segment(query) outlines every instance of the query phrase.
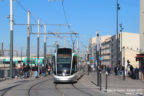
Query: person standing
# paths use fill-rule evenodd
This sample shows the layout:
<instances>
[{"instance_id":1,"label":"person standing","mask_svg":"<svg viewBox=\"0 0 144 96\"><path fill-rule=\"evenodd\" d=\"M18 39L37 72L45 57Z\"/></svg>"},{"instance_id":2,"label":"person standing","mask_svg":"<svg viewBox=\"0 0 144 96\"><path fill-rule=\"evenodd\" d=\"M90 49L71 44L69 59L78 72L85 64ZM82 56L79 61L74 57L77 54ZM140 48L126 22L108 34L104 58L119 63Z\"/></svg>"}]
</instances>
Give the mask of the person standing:
<instances>
[{"instance_id":1,"label":"person standing","mask_svg":"<svg viewBox=\"0 0 144 96\"><path fill-rule=\"evenodd\" d=\"M27 76L27 71L26 66L27 65L23 64L23 70L24 78L28 77Z\"/></svg>"},{"instance_id":2,"label":"person standing","mask_svg":"<svg viewBox=\"0 0 144 96\"><path fill-rule=\"evenodd\" d=\"M48 67L48 75L50 75L51 71L51 67L49 65Z\"/></svg>"},{"instance_id":3,"label":"person standing","mask_svg":"<svg viewBox=\"0 0 144 96\"><path fill-rule=\"evenodd\" d=\"M137 81L139 78L139 69L137 67L135 70L136 78Z\"/></svg>"},{"instance_id":4,"label":"person standing","mask_svg":"<svg viewBox=\"0 0 144 96\"><path fill-rule=\"evenodd\" d=\"M37 78L38 78L38 68L35 63L35 66L33 68L34 77Z\"/></svg>"}]
</instances>

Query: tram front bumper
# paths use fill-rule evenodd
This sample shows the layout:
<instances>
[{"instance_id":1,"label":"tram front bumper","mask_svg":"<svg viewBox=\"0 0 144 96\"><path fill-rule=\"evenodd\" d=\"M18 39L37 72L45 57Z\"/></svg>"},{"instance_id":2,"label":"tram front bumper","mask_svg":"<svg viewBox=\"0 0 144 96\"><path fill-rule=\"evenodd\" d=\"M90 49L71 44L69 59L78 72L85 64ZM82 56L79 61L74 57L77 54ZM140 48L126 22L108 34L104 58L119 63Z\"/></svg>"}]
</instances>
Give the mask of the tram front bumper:
<instances>
[{"instance_id":1,"label":"tram front bumper","mask_svg":"<svg viewBox=\"0 0 144 96\"><path fill-rule=\"evenodd\" d=\"M54 81L55 82L73 82L77 81L77 75L75 73L74 75L68 76L61 76L53 75Z\"/></svg>"}]
</instances>

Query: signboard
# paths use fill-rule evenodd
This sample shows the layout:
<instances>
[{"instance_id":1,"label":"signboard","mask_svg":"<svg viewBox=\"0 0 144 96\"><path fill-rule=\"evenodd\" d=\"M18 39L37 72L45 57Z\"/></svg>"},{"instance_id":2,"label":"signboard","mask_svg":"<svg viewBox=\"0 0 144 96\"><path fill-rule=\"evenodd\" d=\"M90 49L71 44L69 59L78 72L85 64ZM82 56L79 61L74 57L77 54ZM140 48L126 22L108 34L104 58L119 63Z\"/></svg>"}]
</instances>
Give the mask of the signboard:
<instances>
[{"instance_id":1,"label":"signboard","mask_svg":"<svg viewBox=\"0 0 144 96\"><path fill-rule=\"evenodd\" d=\"M91 60L93 60L93 57L91 57Z\"/></svg>"},{"instance_id":2,"label":"signboard","mask_svg":"<svg viewBox=\"0 0 144 96\"><path fill-rule=\"evenodd\" d=\"M100 61L104 60L102 59L104 58L100 57Z\"/></svg>"}]
</instances>

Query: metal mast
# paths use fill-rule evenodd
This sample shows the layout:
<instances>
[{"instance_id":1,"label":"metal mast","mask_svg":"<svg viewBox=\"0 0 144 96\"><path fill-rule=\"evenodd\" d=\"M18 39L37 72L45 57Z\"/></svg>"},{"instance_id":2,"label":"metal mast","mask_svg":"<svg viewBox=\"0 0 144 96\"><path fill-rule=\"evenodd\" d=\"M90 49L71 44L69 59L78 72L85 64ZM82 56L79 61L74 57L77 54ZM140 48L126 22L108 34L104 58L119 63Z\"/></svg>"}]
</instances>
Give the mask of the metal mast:
<instances>
[{"instance_id":1,"label":"metal mast","mask_svg":"<svg viewBox=\"0 0 144 96\"><path fill-rule=\"evenodd\" d=\"M118 43L119 45L119 41L118 38L119 40L118 32L119 34L118 29L118 14L119 16L118 11L120 10L119 1L120 0L117 0L117 4L116 17L116 41L117 39L116 45L117 49L116 47L116 56L117 54L116 59L117 57L116 61L116 65L120 64L119 63L119 60L118 62L119 59L118 60L119 55L119 48Z\"/></svg>"},{"instance_id":2,"label":"metal mast","mask_svg":"<svg viewBox=\"0 0 144 96\"><path fill-rule=\"evenodd\" d=\"M14 74L13 73L13 0L10 0L10 76L12 79Z\"/></svg>"},{"instance_id":3,"label":"metal mast","mask_svg":"<svg viewBox=\"0 0 144 96\"><path fill-rule=\"evenodd\" d=\"M44 25L44 63L46 66L46 25Z\"/></svg>"},{"instance_id":4,"label":"metal mast","mask_svg":"<svg viewBox=\"0 0 144 96\"><path fill-rule=\"evenodd\" d=\"M28 21L27 28L27 63L29 66L30 60L30 11L28 11L28 18L27 23Z\"/></svg>"},{"instance_id":5,"label":"metal mast","mask_svg":"<svg viewBox=\"0 0 144 96\"><path fill-rule=\"evenodd\" d=\"M96 32L96 54L97 66L97 85L99 86L100 85L99 82L100 84L99 80L100 82L99 77L100 77L99 74L100 63L99 59L99 55L100 51L99 53L100 49L100 43L99 34L100 33Z\"/></svg>"}]
</instances>

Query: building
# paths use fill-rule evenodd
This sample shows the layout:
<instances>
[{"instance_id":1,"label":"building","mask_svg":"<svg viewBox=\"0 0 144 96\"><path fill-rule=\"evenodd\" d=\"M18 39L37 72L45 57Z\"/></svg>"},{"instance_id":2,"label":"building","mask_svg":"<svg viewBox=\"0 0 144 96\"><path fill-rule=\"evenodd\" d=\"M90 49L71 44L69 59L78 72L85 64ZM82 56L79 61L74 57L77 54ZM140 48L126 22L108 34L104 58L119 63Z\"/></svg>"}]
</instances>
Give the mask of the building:
<instances>
[{"instance_id":1,"label":"building","mask_svg":"<svg viewBox=\"0 0 144 96\"><path fill-rule=\"evenodd\" d=\"M101 64L104 65L108 66L111 65L111 37L106 38L102 43L101 41L101 55L102 59L103 59Z\"/></svg>"},{"instance_id":2,"label":"building","mask_svg":"<svg viewBox=\"0 0 144 96\"><path fill-rule=\"evenodd\" d=\"M144 40L144 26L143 28L144 24L144 0L140 0L140 54L137 54L136 58L139 62L140 66L139 65L140 69L140 79L143 80L144 78L144 42L143 44Z\"/></svg>"},{"instance_id":3,"label":"building","mask_svg":"<svg viewBox=\"0 0 144 96\"><path fill-rule=\"evenodd\" d=\"M131 65L135 68L137 67L138 69L139 65L139 62L136 61L136 54L139 54L140 50L140 45L139 43L140 35L136 33L120 32L122 33L118 34L118 46L117 45L117 37L116 35L112 36L102 36L101 39L101 55L102 59L103 59L101 64L103 65L110 66L114 68L114 67L119 65L124 66L124 64L126 69L127 65L127 61L129 60ZM89 57L90 61L92 56L93 57L93 61L90 62L93 62L97 59L95 58L96 54L96 48L95 50L96 42L96 38L92 38L90 41L90 43L89 52L91 56ZM117 51L118 51L118 56L117 54ZM118 50L117 50L117 46L118 48Z\"/></svg>"},{"instance_id":4,"label":"building","mask_svg":"<svg viewBox=\"0 0 144 96\"><path fill-rule=\"evenodd\" d=\"M129 60L131 65L135 68L138 67L139 67L139 63L137 62L135 56L136 58L136 53L137 55L140 51L139 39L140 35L136 33L120 32L122 33L118 34L118 47L117 44L117 40L116 35L112 36L111 39L111 66L113 66L113 67L118 65L122 65L123 67L125 64L125 69L127 66L127 61ZM117 46L118 48L118 58L117 55Z\"/></svg>"},{"instance_id":5,"label":"building","mask_svg":"<svg viewBox=\"0 0 144 96\"><path fill-rule=\"evenodd\" d=\"M91 62L91 64L94 64L96 60L96 37L94 37L90 39L89 43L89 47L88 50L89 48L88 54L89 56L88 57ZM109 35L105 36L101 36L100 39L101 42L104 42L106 39L112 37Z\"/></svg>"},{"instance_id":6,"label":"building","mask_svg":"<svg viewBox=\"0 0 144 96\"><path fill-rule=\"evenodd\" d=\"M144 42L143 44L144 40L144 0L140 0L140 43L141 53L144 53Z\"/></svg>"}]
</instances>

